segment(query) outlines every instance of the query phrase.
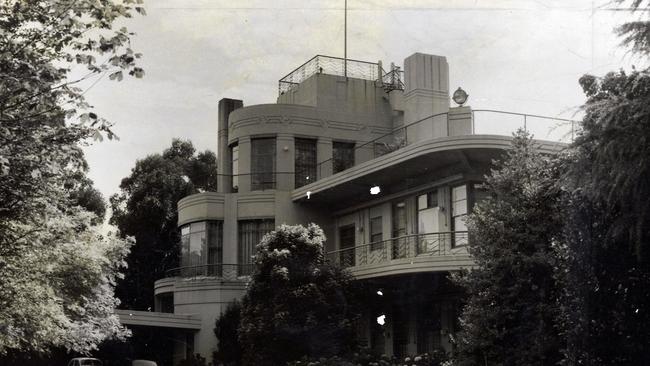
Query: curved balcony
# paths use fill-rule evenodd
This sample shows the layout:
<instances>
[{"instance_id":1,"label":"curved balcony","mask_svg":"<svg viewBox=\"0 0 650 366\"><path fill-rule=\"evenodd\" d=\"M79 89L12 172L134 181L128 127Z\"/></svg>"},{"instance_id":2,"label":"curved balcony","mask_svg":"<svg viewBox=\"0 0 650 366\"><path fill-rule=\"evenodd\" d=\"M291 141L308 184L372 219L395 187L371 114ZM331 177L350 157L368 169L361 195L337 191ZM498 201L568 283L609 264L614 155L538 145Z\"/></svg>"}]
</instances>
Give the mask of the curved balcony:
<instances>
[{"instance_id":1,"label":"curved balcony","mask_svg":"<svg viewBox=\"0 0 650 366\"><path fill-rule=\"evenodd\" d=\"M354 276L359 279L407 273L447 271L470 267L474 264L467 250L469 238L467 231L457 231L453 232L442 232L408 235L329 252L325 255L329 261L349 269Z\"/></svg>"},{"instance_id":2,"label":"curved balcony","mask_svg":"<svg viewBox=\"0 0 650 366\"><path fill-rule=\"evenodd\" d=\"M218 263L216 264L211 264L187 266L173 268L166 271L166 278L177 277L186 279L209 278L213 278L228 281L248 281L249 277L252 273L254 268L254 264L228 264Z\"/></svg>"}]
</instances>

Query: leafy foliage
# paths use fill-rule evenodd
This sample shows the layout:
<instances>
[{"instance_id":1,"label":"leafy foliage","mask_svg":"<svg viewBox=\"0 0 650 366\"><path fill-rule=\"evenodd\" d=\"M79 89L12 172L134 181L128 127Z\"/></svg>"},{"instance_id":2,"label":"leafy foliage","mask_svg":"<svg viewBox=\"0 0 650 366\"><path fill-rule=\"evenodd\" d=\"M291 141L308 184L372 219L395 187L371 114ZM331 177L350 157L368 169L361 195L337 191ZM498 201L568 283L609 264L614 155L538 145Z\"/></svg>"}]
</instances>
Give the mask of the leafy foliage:
<instances>
[{"instance_id":1,"label":"leafy foliage","mask_svg":"<svg viewBox=\"0 0 650 366\"><path fill-rule=\"evenodd\" d=\"M119 282L116 292L125 307L140 310L146 310L153 307L153 290L155 281L164 277L165 270L178 266L180 250L180 239L177 227L177 202L185 196L206 190L216 190L216 156L207 150L196 155L192 142L174 139L170 148L166 149L162 155L154 154L136 162L130 176L123 179L120 186L122 193L111 196L110 200L113 212L110 222L118 227L122 237L133 236L136 242L127 260L129 266L124 279Z\"/></svg>"},{"instance_id":2,"label":"leafy foliage","mask_svg":"<svg viewBox=\"0 0 650 366\"><path fill-rule=\"evenodd\" d=\"M353 323L360 315L355 303L354 289L351 277L341 270L326 263L323 256L323 242L325 238L321 229L313 223L306 227L281 225L278 230L266 235L257 247L258 251L254 260L256 268L246 294L243 299L239 336L244 352L243 365L281 365L304 356L317 357L344 354L354 348Z\"/></svg>"},{"instance_id":3,"label":"leafy foliage","mask_svg":"<svg viewBox=\"0 0 650 366\"><path fill-rule=\"evenodd\" d=\"M601 79L586 75L580 81L588 98L581 133L573 145L566 163L567 171L562 181L569 197L567 203L568 213L565 225L565 243L560 277L564 285L562 328L567 340L565 365L638 365L650 362L646 347L650 341L650 260L650 76L647 71L635 71L630 74L622 72L608 74Z\"/></svg>"},{"instance_id":4,"label":"leafy foliage","mask_svg":"<svg viewBox=\"0 0 650 366\"><path fill-rule=\"evenodd\" d=\"M552 244L560 234L562 220L559 190L555 186L559 173L556 165L551 159L536 152L533 141L526 132L520 130L514 137L511 149L504 160L498 163L485 180L490 197L477 204L468 221L471 238L469 249L478 267L457 279L469 295L461 317L462 331L459 336L457 361L459 365L495 364L500 365L555 365L560 358L560 340L553 325L558 311L555 301L558 294L558 288L553 276L556 259Z\"/></svg>"},{"instance_id":5,"label":"leafy foliage","mask_svg":"<svg viewBox=\"0 0 650 366\"><path fill-rule=\"evenodd\" d=\"M178 366L207 366L207 362L206 359L199 354L195 354L189 356L189 357L180 361L179 360Z\"/></svg>"},{"instance_id":6,"label":"leafy foliage","mask_svg":"<svg viewBox=\"0 0 650 366\"><path fill-rule=\"evenodd\" d=\"M641 19L636 21L627 22L620 26L615 30L617 34L623 38L623 45L630 47L633 52L645 56L650 55L650 22L646 19ZM647 13L650 7L650 3L646 0L633 0L630 2L626 0L616 0L616 2L625 4L629 2L633 10L638 13L639 12L647 17Z\"/></svg>"},{"instance_id":7,"label":"leafy foliage","mask_svg":"<svg viewBox=\"0 0 650 366\"><path fill-rule=\"evenodd\" d=\"M106 211L106 203L102 194L95 188L94 188L92 180L84 178L79 181L78 187L73 188L70 194L70 196L73 205L81 207L95 214L96 217L91 221L94 224L100 224L104 222Z\"/></svg>"},{"instance_id":8,"label":"leafy foliage","mask_svg":"<svg viewBox=\"0 0 650 366\"><path fill-rule=\"evenodd\" d=\"M348 357L343 357L335 356L327 358L323 357L315 359L304 358L299 361L288 362L286 366L440 366L449 365L445 352L435 352L431 354L424 354L398 359L394 357L389 357L385 355L378 356L374 355L366 349L362 349L354 353Z\"/></svg>"},{"instance_id":9,"label":"leafy foliage","mask_svg":"<svg viewBox=\"0 0 650 366\"><path fill-rule=\"evenodd\" d=\"M237 366L241 365L242 355L242 349L238 339L238 328L240 324L241 314L241 304L237 301L228 305L225 311L216 321L214 332L218 340L218 345L213 354L213 363L223 364L225 366Z\"/></svg>"},{"instance_id":10,"label":"leafy foliage","mask_svg":"<svg viewBox=\"0 0 650 366\"><path fill-rule=\"evenodd\" d=\"M101 220L84 209L100 212L100 204L90 195L84 198L75 190L84 184L86 164L80 146L93 138L113 137L109 122L89 110L83 91L73 85L102 73L143 75L135 62L138 55L128 48L130 34L126 28L112 30L113 23L131 15L131 11L143 12L134 0L125 0L120 2L87 0L67 1L17 1L5 0L0 3L0 165L0 330L0 355L10 350L21 352L45 352L54 347L63 347L80 352L88 352L105 338L127 336L126 330L120 326L112 310L117 303L113 295L113 287L123 265L129 244L124 240L101 234L93 224ZM76 80L67 79L74 63L87 68L88 74ZM106 57L104 62L96 63L96 57Z\"/></svg>"}]
</instances>

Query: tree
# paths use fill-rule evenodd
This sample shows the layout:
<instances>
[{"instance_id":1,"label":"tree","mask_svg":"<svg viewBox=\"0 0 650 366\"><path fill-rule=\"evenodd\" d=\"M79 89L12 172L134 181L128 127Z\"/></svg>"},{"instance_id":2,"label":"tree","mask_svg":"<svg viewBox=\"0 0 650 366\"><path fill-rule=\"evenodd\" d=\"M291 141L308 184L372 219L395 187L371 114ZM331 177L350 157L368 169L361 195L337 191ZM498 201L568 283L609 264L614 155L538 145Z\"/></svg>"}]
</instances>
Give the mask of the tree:
<instances>
[{"instance_id":1,"label":"tree","mask_svg":"<svg viewBox=\"0 0 650 366\"><path fill-rule=\"evenodd\" d=\"M162 155L154 154L136 162L130 176L123 179L120 185L121 193L113 195L110 199L113 212L110 222L117 226L122 237L130 236L135 238L135 243L127 259L128 267L124 278L118 284L116 293L122 302L123 307L138 310L146 310L153 307L153 290L155 281L165 277L165 271L179 266L180 244L180 237L177 225L178 218L177 203L183 197L202 191L216 189L216 157L214 153L207 151L195 155L195 150L191 142L174 139L170 148L166 149Z\"/></svg>"},{"instance_id":2,"label":"tree","mask_svg":"<svg viewBox=\"0 0 650 366\"><path fill-rule=\"evenodd\" d=\"M241 365L242 355L242 349L238 339L238 335L237 331L240 325L241 311L241 305L237 300L228 306L223 314L216 320L214 332L218 340L218 345L213 354L213 363L218 364L222 364L225 366L237 366Z\"/></svg>"},{"instance_id":3,"label":"tree","mask_svg":"<svg viewBox=\"0 0 650 366\"><path fill-rule=\"evenodd\" d=\"M650 22L646 19L642 19L635 21L627 22L616 28L615 32L620 36L623 37L623 45L631 48L632 51L642 56L646 56L650 55ZM633 12L641 12L643 16L647 16L647 12L650 6L650 2L646 0L616 0L617 3L622 4L630 3Z\"/></svg>"},{"instance_id":4,"label":"tree","mask_svg":"<svg viewBox=\"0 0 650 366\"><path fill-rule=\"evenodd\" d=\"M650 107L650 76L647 71L634 71L629 74L622 72L610 73L601 79L585 75L580 81L588 98L581 132L572 147L572 152L562 184L569 196L561 277L564 287L562 328L568 341L565 365L636 365L650 362L646 347L650 342L650 262Z\"/></svg>"},{"instance_id":5,"label":"tree","mask_svg":"<svg viewBox=\"0 0 650 366\"><path fill-rule=\"evenodd\" d=\"M0 355L9 352L45 352L57 346L80 352L89 352L103 339L113 337L123 338L127 333L119 324L112 310L117 303L113 295L113 286L119 275L129 244L124 240L100 234L94 223L98 218L81 207L83 203L73 200L71 188L83 177L86 164L80 146L92 139L113 138L109 122L89 110L83 92L74 84L109 72L111 79L121 79L124 72L140 78L144 72L135 65L137 54L127 47L131 35L126 28L112 30L113 23L130 16L132 11L145 12L131 0L125 0L117 4L112 1L79 0L75 1L19 1L5 0L0 3L0 148L0 302ZM74 63L87 68L87 74L75 80L68 79ZM106 57L105 61L97 62L96 57Z\"/></svg>"},{"instance_id":6,"label":"tree","mask_svg":"<svg viewBox=\"0 0 650 366\"><path fill-rule=\"evenodd\" d=\"M71 190L70 197L72 201L72 205L79 206L95 214L96 217L92 220L92 224L100 224L104 222L106 211L106 203L102 194L95 188L94 188L92 180L91 180L83 176Z\"/></svg>"},{"instance_id":7,"label":"tree","mask_svg":"<svg viewBox=\"0 0 650 366\"><path fill-rule=\"evenodd\" d=\"M283 225L263 238L258 246L254 262L256 266L242 303L239 337L244 352L243 365L282 365L305 356L317 357L344 354L354 348L353 323L360 316L354 300L354 286L350 275L324 261L323 252L324 233L317 225L311 223L308 227Z\"/></svg>"},{"instance_id":8,"label":"tree","mask_svg":"<svg viewBox=\"0 0 650 366\"><path fill-rule=\"evenodd\" d=\"M559 290L553 275L557 263L553 245L560 235L562 222L560 192L555 186L559 173L557 165L551 158L536 151L534 142L526 132L520 130L515 135L507 155L486 178L486 185L489 197L476 205L468 220L470 235L469 250L477 266L464 276L457 277L458 282L467 291L468 299L461 316L462 331L459 336L457 362L461 365L554 365L560 360L560 339L554 326L558 311L556 300Z\"/></svg>"},{"instance_id":9,"label":"tree","mask_svg":"<svg viewBox=\"0 0 650 366\"><path fill-rule=\"evenodd\" d=\"M650 100L650 75L648 69L638 71L633 69L630 73L622 71L609 73L601 78L586 74L579 81L587 97L581 131L571 148L571 153L565 162L566 172L560 182L568 197L561 265L558 275L565 289L561 301L563 311L558 323L567 341L564 365L633 365L648 364L650 360L646 348L650 341L650 259ZM617 33L624 37L623 44L630 47L632 51L646 60L650 52L650 23L647 19L648 1L632 0L631 7L645 18L627 23L617 29Z\"/></svg>"}]
</instances>

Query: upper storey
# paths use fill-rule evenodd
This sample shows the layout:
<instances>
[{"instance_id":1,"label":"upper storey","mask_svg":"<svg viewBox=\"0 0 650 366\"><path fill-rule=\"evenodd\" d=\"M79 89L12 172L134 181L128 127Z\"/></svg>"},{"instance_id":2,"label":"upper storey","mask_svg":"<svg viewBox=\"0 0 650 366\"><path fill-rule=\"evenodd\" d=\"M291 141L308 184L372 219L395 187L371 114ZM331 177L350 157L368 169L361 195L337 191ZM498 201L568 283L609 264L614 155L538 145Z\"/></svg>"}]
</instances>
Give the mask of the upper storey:
<instances>
[{"instance_id":1,"label":"upper storey","mask_svg":"<svg viewBox=\"0 0 650 366\"><path fill-rule=\"evenodd\" d=\"M389 71L385 71L381 64L341 59L318 55L299 67L280 80L277 103L244 107L241 100L223 99L219 105L219 192L226 193L277 190L290 191L311 184L360 164L414 144L451 137L475 135L474 112L468 106L450 107L449 68L445 57L416 53L404 59L404 71L392 65ZM500 111L499 119L490 121L490 134L510 135L517 127L511 123L513 117L522 118L523 127L534 118L547 118ZM509 126L503 133L492 127ZM464 149L460 143L456 148Z\"/></svg>"},{"instance_id":2,"label":"upper storey","mask_svg":"<svg viewBox=\"0 0 650 366\"><path fill-rule=\"evenodd\" d=\"M465 108L449 109L448 65L444 57L417 53L406 59L404 72L392 65L390 71L384 71L381 64L316 56L280 80L280 92L277 103L244 107L241 101L225 99L220 102L219 123L219 144L220 190L225 193L271 189L290 190L308 184L416 141L447 136L472 134L472 118ZM400 128L405 129L401 134L393 133Z\"/></svg>"}]
</instances>

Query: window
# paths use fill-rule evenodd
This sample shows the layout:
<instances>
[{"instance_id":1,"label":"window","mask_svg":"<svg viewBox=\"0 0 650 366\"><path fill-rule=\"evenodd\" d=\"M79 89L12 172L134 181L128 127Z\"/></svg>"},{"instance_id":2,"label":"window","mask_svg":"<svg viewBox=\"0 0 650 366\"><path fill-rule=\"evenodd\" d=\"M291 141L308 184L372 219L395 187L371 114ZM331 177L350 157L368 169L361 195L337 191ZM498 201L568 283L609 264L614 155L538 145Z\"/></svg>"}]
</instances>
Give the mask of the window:
<instances>
[{"instance_id":1,"label":"window","mask_svg":"<svg viewBox=\"0 0 650 366\"><path fill-rule=\"evenodd\" d=\"M467 228L465 220L467 216L468 211L467 188L466 184L461 186L453 187L451 194L451 199L452 231L455 231L452 245L457 246L462 245L467 243Z\"/></svg>"},{"instance_id":2,"label":"window","mask_svg":"<svg viewBox=\"0 0 650 366\"><path fill-rule=\"evenodd\" d=\"M474 183L473 186L473 200L472 207L478 203L479 203L490 197L490 195L487 189L486 183Z\"/></svg>"},{"instance_id":3,"label":"window","mask_svg":"<svg viewBox=\"0 0 650 366\"><path fill-rule=\"evenodd\" d=\"M221 276L222 274L223 252L223 221L209 221L207 224L207 266L208 275L215 276Z\"/></svg>"},{"instance_id":4,"label":"window","mask_svg":"<svg viewBox=\"0 0 650 366\"><path fill-rule=\"evenodd\" d=\"M204 221L193 223L181 227L181 267L184 267L180 274L184 276L203 275L220 275L220 270L216 265L222 263L223 251L223 240L222 227L223 223L220 221Z\"/></svg>"},{"instance_id":5,"label":"window","mask_svg":"<svg viewBox=\"0 0 650 366\"><path fill-rule=\"evenodd\" d=\"M251 272L251 265L253 262L252 258L256 252L256 247L264 235L274 229L274 219L256 219L254 220L242 220L238 222L238 255L239 275L249 275Z\"/></svg>"},{"instance_id":6,"label":"window","mask_svg":"<svg viewBox=\"0 0 650 366\"><path fill-rule=\"evenodd\" d=\"M239 180L239 161L238 163L239 157L239 149L237 144L231 146L232 169L232 192L238 192Z\"/></svg>"},{"instance_id":7,"label":"window","mask_svg":"<svg viewBox=\"0 0 650 366\"><path fill-rule=\"evenodd\" d=\"M395 202L392 207L392 238L399 238L392 241L392 255L393 259L406 257L408 253L408 244L406 236L407 232L406 210L406 206L405 202Z\"/></svg>"},{"instance_id":8,"label":"window","mask_svg":"<svg viewBox=\"0 0 650 366\"><path fill-rule=\"evenodd\" d=\"M316 175L316 140L309 139L295 138L295 187L297 188L306 185L315 181Z\"/></svg>"},{"instance_id":9,"label":"window","mask_svg":"<svg viewBox=\"0 0 650 366\"><path fill-rule=\"evenodd\" d=\"M354 143L337 142L333 142L333 173L337 173L344 170L348 169L354 165Z\"/></svg>"},{"instance_id":10,"label":"window","mask_svg":"<svg viewBox=\"0 0 650 366\"><path fill-rule=\"evenodd\" d=\"M433 208L438 206L438 198L437 191L433 191L418 196L418 210L422 210L430 208Z\"/></svg>"},{"instance_id":11,"label":"window","mask_svg":"<svg viewBox=\"0 0 650 366\"><path fill-rule=\"evenodd\" d=\"M259 138L251 140L251 190L275 189L276 149L276 142L275 138Z\"/></svg>"},{"instance_id":12,"label":"window","mask_svg":"<svg viewBox=\"0 0 650 366\"><path fill-rule=\"evenodd\" d=\"M441 215L438 205L438 191L435 190L418 196L417 198L418 204L418 238L416 250L418 254L425 253L435 253L441 250L449 236L448 234L437 234L440 232L439 224Z\"/></svg>"},{"instance_id":13,"label":"window","mask_svg":"<svg viewBox=\"0 0 650 366\"><path fill-rule=\"evenodd\" d=\"M339 228L339 233L340 247L339 254L339 264L343 267L349 267L355 265L355 224L351 224Z\"/></svg>"},{"instance_id":14,"label":"window","mask_svg":"<svg viewBox=\"0 0 650 366\"><path fill-rule=\"evenodd\" d=\"M370 221L370 244L371 242L370 249L373 250L381 250L385 244L381 241L383 240L382 225L382 218L380 215L379 217L371 218Z\"/></svg>"}]
</instances>

